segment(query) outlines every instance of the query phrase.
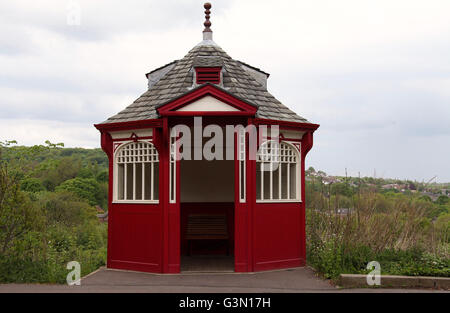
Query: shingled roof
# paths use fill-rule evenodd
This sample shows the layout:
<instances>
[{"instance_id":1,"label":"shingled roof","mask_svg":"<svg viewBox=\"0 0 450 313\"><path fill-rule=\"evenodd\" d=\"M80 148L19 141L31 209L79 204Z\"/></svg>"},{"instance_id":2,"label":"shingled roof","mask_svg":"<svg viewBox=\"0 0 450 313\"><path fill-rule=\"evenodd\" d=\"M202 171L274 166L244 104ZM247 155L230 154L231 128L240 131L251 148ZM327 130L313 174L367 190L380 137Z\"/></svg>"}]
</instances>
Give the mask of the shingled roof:
<instances>
[{"instance_id":1,"label":"shingled roof","mask_svg":"<svg viewBox=\"0 0 450 313\"><path fill-rule=\"evenodd\" d=\"M298 115L289 109L268 92L265 87L254 78L243 66L244 63L233 59L223 50L211 40L205 40L193 48L183 59L168 64L174 66L143 94L130 105L120 112L106 120L101 124L135 121L149 119L156 119L159 117L156 109L162 105L189 92L195 87L193 83L193 66L223 66L223 83L216 86L242 100L254 105L258 108L256 117L268 119L294 122L309 123L306 119Z\"/></svg>"}]
</instances>

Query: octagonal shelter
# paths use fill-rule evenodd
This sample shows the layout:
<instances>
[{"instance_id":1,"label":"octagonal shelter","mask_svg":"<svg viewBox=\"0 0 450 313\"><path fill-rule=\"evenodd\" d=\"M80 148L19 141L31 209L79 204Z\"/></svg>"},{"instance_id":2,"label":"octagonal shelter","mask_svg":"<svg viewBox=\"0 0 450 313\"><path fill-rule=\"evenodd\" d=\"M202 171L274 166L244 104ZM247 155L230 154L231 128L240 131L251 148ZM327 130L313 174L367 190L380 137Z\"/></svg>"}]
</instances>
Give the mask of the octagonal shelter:
<instances>
[{"instance_id":1,"label":"octagonal shelter","mask_svg":"<svg viewBox=\"0 0 450 313\"><path fill-rule=\"evenodd\" d=\"M109 202L107 267L113 268L162 273L177 273L184 270L219 269L245 272L302 266L306 264L304 167L305 158L313 143L313 133L320 126L309 122L289 109L272 96L267 89L268 73L232 58L213 41L209 22L210 4L205 4L206 19L203 40L184 57L147 73L148 90L124 110L95 126L101 133L101 146L109 158Z\"/></svg>"}]
</instances>

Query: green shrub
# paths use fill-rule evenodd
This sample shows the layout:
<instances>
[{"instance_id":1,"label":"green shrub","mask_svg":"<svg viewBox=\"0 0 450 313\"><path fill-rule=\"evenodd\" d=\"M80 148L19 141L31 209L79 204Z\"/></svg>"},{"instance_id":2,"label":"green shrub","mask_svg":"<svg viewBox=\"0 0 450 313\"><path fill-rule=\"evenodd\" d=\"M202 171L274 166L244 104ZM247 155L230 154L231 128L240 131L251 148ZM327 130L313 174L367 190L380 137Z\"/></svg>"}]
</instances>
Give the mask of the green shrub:
<instances>
[{"instance_id":1,"label":"green shrub","mask_svg":"<svg viewBox=\"0 0 450 313\"><path fill-rule=\"evenodd\" d=\"M66 181L57 187L56 187L55 191L68 191L73 193L77 195L81 198L86 200L92 205L98 204L101 197L100 193L101 193L100 185L95 179L91 178L82 178L78 177Z\"/></svg>"},{"instance_id":2,"label":"green shrub","mask_svg":"<svg viewBox=\"0 0 450 313\"><path fill-rule=\"evenodd\" d=\"M20 187L22 191L24 191L34 193L35 193L46 190L45 189L45 188L40 180L36 178L28 178L21 181L21 185Z\"/></svg>"}]
</instances>

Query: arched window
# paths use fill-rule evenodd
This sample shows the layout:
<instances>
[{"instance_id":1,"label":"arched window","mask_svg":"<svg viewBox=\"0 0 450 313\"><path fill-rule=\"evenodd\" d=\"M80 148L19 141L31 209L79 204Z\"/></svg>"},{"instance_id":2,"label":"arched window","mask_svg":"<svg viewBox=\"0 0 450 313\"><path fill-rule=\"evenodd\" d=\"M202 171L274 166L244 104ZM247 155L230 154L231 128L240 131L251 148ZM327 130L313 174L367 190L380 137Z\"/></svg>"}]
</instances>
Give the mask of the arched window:
<instances>
[{"instance_id":1,"label":"arched window","mask_svg":"<svg viewBox=\"0 0 450 313\"><path fill-rule=\"evenodd\" d=\"M290 202L301 201L300 192L300 160L298 150L291 144L284 142L278 143L274 141L267 141L261 145L257 155L256 190L256 200L259 202Z\"/></svg>"},{"instance_id":2,"label":"arched window","mask_svg":"<svg viewBox=\"0 0 450 313\"><path fill-rule=\"evenodd\" d=\"M159 198L159 162L158 153L154 145L146 142L133 142L125 145L118 150L115 155L115 169L114 202L136 202L157 203Z\"/></svg>"}]
</instances>

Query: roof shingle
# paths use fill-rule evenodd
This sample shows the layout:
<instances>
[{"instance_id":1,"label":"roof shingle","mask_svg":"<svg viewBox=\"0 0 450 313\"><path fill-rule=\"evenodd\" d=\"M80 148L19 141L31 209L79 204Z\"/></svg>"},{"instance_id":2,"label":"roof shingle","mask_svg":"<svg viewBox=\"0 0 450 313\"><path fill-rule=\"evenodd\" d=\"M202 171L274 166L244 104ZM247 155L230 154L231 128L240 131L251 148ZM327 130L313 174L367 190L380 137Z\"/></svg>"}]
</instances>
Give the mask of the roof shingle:
<instances>
[{"instance_id":1,"label":"roof shingle","mask_svg":"<svg viewBox=\"0 0 450 313\"><path fill-rule=\"evenodd\" d=\"M193 48L183 59L171 63L175 64L170 70L145 92L130 105L115 115L109 118L101 124L133 121L149 119L155 119L159 117L156 109L160 106L191 91L193 86L193 76L192 67L201 66L212 67L219 66L223 66L223 87L225 91L237 97L258 107L256 117L262 118L305 123L310 123L305 119L289 109L268 92L265 87L258 83L254 77L241 67L241 62L233 59L217 45L208 43L209 44L200 44Z\"/></svg>"}]
</instances>

